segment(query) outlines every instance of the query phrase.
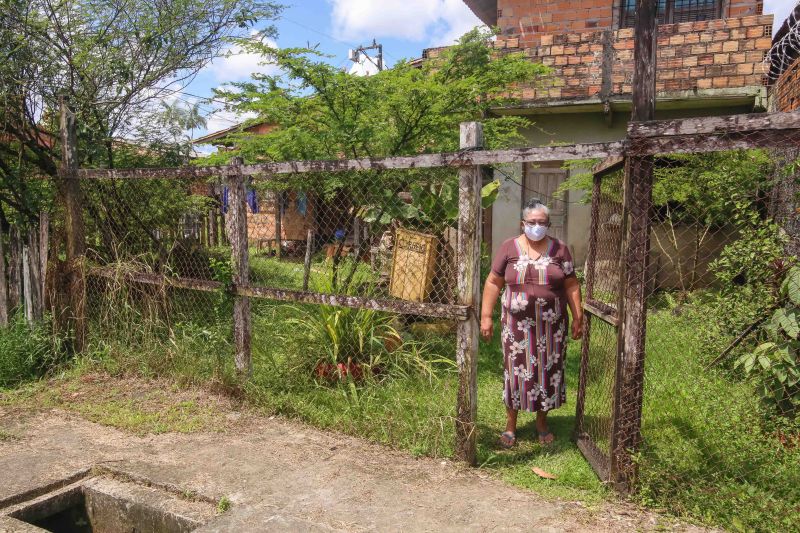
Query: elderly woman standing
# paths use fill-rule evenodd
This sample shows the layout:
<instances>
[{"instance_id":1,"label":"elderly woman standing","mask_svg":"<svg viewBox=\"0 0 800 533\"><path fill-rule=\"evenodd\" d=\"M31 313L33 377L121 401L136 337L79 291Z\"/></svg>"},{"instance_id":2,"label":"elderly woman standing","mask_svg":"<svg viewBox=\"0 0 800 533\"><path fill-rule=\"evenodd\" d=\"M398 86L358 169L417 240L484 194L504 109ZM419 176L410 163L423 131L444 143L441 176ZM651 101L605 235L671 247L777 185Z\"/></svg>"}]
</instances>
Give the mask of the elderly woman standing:
<instances>
[{"instance_id":1,"label":"elderly woman standing","mask_svg":"<svg viewBox=\"0 0 800 533\"><path fill-rule=\"evenodd\" d=\"M528 202L522 210L522 234L503 243L492 261L492 267L485 284L482 301L481 334L484 340L491 340L493 333L492 312L501 291L505 287L501 300L501 340L505 363L503 399L506 406L507 418L506 430L501 434L501 443L508 448L516 443L517 414L520 409L537 413L536 426L541 444L548 444L555 440L547 425L547 413L567 402L564 369L569 322L566 310L568 304L573 317L571 337L578 340L581 335L582 312L580 286L575 274L572 256L563 241L546 236L550 224L548 208L537 199Z\"/></svg>"}]
</instances>

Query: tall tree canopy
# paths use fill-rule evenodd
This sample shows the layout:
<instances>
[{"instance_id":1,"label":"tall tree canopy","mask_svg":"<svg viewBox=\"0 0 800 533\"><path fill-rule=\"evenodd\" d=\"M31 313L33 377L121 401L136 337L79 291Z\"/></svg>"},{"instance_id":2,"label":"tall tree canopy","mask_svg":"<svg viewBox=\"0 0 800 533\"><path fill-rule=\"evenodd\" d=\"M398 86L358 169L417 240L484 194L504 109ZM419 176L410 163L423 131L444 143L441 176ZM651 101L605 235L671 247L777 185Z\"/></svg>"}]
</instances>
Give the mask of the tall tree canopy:
<instances>
[{"instance_id":1,"label":"tall tree canopy","mask_svg":"<svg viewBox=\"0 0 800 533\"><path fill-rule=\"evenodd\" d=\"M281 6L267 0L0 0L0 199L20 212L35 210L26 208L31 201L23 177L31 172L53 176L57 173L57 110L60 96L67 98L76 115L81 158L90 164L114 166L114 138L123 135L134 126L137 115L151 103L168 95L227 49L231 39L251 32L255 24L275 18ZM257 28L261 35L272 34L274 27Z\"/></svg>"}]
</instances>

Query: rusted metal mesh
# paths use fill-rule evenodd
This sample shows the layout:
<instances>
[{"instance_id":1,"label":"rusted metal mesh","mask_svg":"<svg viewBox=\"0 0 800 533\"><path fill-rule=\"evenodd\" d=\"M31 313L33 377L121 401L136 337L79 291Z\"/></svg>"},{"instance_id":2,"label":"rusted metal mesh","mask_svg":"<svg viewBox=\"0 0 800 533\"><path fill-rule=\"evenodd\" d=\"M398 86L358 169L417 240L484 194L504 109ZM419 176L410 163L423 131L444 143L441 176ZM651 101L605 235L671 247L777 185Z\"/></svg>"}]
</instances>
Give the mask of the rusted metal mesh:
<instances>
[{"instance_id":1,"label":"rusted metal mesh","mask_svg":"<svg viewBox=\"0 0 800 533\"><path fill-rule=\"evenodd\" d=\"M586 446L585 450L603 478L607 479L610 458L611 434L613 410L613 393L617 346L617 309L619 302L620 270L620 252L622 232L622 203L619 191L622 185L621 174L618 173L606 179L596 178L594 184L590 236L589 256L585 270L585 305L595 313L587 313L581 359L581 382L580 393L583 401L579 415L578 439Z\"/></svg>"},{"instance_id":2,"label":"rusted metal mesh","mask_svg":"<svg viewBox=\"0 0 800 533\"><path fill-rule=\"evenodd\" d=\"M798 150L777 146L703 153L670 153L639 161L638 178L635 157L631 163L626 243L619 254L616 240L597 232L597 257L586 268L594 270L595 288L588 288L587 303L600 300L612 306L621 291L624 310L618 361L614 370L597 336L616 348L616 330L592 315L589 332L584 432L612 463L612 479L677 512L695 513L699 509L726 509L725 523L741 523L741 515L724 504L735 499L743 507L759 506L779 524L796 523L800 501L797 482L800 477L800 364L798 357L797 298L797 199ZM603 197L596 215L600 229L619 212L608 207L623 200L623 170L602 179ZM612 372L616 389L590 386L600 371ZM611 423L594 423L591 412L610 408L614 415ZM617 286L619 257L626 263L625 286ZM613 249L615 256L604 264L602 249ZM606 277L609 295L600 290Z\"/></svg>"},{"instance_id":3,"label":"rusted metal mesh","mask_svg":"<svg viewBox=\"0 0 800 533\"><path fill-rule=\"evenodd\" d=\"M342 340L330 358L335 363L359 359L373 348L363 344L381 344L390 352L407 340L411 350L430 328L452 342L453 322L426 317L426 308L411 313L403 304L438 304L439 316L456 303L456 246L458 219L458 173L452 169L434 169L423 172L411 171L245 176L250 287L310 294L315 303L314 295L354 296L384 302L383 312L355 309L335 312L327 308L303 307L291 294L278 303L254 298L254 351L278 341L273 321L284 322L283 333L293 330L308 333L323 345ZM232 196L224 179L122 179L82 178L88 264L87 295L94 333L102 333L104 325L118 324L123 315L131 323L222 325L227 339L231 321L232 279L229 230ZM296 312L276 311L275 305L294 308ZM408 331L424 332L415 336Z\"/></svg>"},{"instance_id":4,"label":"rusted metal mesh","mask_svg":"<svg viewBox=\"0 0 800 533\"><path fill-rule=\"evenodd\" d=\"M457 266L455 254L458 210L458 178L454 171L434 169L423 172L383 172L369 171L337 174L301 174L266 178L257 176L251 180L248 195L248 236L251 246L251 282L255 285L287 289L301 289L306 277L308 290L329 294L344 294L427 303L454 304ZM305 267L306 256L311 257L310 268Z\"/></svg>"}]
</instances>

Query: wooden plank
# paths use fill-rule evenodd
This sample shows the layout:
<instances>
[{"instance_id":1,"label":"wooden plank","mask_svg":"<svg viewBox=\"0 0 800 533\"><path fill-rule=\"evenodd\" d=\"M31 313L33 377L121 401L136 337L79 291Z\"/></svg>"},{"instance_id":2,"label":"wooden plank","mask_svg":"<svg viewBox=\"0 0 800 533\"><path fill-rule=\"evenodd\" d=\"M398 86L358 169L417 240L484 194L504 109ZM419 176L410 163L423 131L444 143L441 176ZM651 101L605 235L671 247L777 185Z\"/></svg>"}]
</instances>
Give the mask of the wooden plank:
<instances>
[{"instance_id":1,"label":"wooden plank","mask_svg":"<svg viewBox=\"0 0 800 533\"><path fill-rule=\"evenodd\" d=\"M641 444L641 417L643 396L644 344L645 337L647 280L654 162L652 157L631 157L626 161L625 172L623 228L628 229L624 235L622 283L618 305L620 323L618 330L617 357L612 424L610 480L618 491L625 493L633 489L637 467L632 457ZM638 0L634 33L634 75L632 91L632 121L651 121L655 114L655 94L657 26L656 22L657 0Z\"/></svg>"},{"instance_id":2,"label":"wooden plank","mask_svg":"<svg viewBox=\"0 0 800 533\"><path fill-rule=\"evenodd\" d=\"M236 293L253 297L289 302L328 305L341 307L370 309L371 310L409 315L414 315L453 319L461 321L466 320L469 314L467 306L413 302L402 300L377 299L365 297L328 294L254 286L248 287L235 287Z\"/></svg>"},{"instance_id":3,"label":"wooden plank","mask_svg":"<svg viewBox=\"0 0 800 533\"><path fill-rule=\"evenodd\" d=\"M599 318L613 327L618 327L619 321L616 310L614 307L599 301L588 299L583 303L583 308L594 316Z\"/></svg>"},{"instance_id":4,"label":"wooden plank","mask_svg":"<svg viewBox=\"0 0 800 533\"><path fill-rule=\"evenodd\" d=\"M604 143L594 143L539 147L532 147L502 150L480 150L379 158L367 158L348 160L302 161L265 163L243 166L242 173L264 179L274 174L284 174L326 172L344 172L362 170L408 169L446 167L454 168L504 163L547 162L545 161L601 158L622 154L624 145L621 141ZM79 171L78 177L88 179L156 179L209 178L224 175L231 170L226 166L216 166L204 167L192 167L164 168L156 169L86 169Z\"/></svg>"},{"instance_id":5,"label":"wooden plank","mask_svg":"<svg viewBox=\"0 0 800 533\"><path fill-rule=\"evenodd\" d=\"M47 269L49 257L50 231L50 214L45 211L40 212L39 229L40 267L42 305L44 310L47 306L46 301L46 287Z\"/></svg>"},{"instance_id":6,"label":"wooden plank","mask_svg":"<svg viewBox=\"0 0 800 533\"><path fill-rule=\"evenodd\" d=\"M800 129L800 111L787 112L761 113L731 115L712 117L704 117L664 120L631 121L628 125L628 137L633 138L651 138L667 136L691 136L739 133L768 130L775 130L780 131L792 129Z\"/></svg>"},{"instance_id":7,"label":"wooden plank","mask_svg":"<svg viewBox=\"0 0 800 533\"><path fill-rule=\"evenodd\" d=\"M457 395L456 426L456 456L472 465L476 464L477 366L479 335L479 327L477 309L480 299L481 189L482 170L479 166L461 168L459 175L459 213L457 235L458 274L457 279L457 302L471 310L467 319L458 323L457 332L457 351L456 356L459 373L459 385ZM483 147L483 126L476 122L461 123L460 136L460 146L463 151Z\"/></svg>"},{"instance_id":8,"label":"wooden plank","mask_svg":"<svg viewBox=\"0 0 800 533\"><path fill-rule=\"evenodd\" d=\"M86 316L85 283L83 272L85 257L85 229L82 208L82 196L79 179L75 179L78 173L77 150L77 138L75 116L64 96L60 100L60 133L62 149L62 156L58 182L59 199L64 207L64 231L66 239L66 251L67 299L69 309L64 313L70 325L74 352L80 353L85 349L87 328Z\"/></svg>"},{"instance_id":9,"label":"wooden plank","mask_svg":"<svg viewBox=\"0 0 800 533\"><path fill-rule=\"evenodd\" d=\"M715 135L690 135L632 139L629 143L625 154L632 156L641 156L678 153L701 153L740 149L765 148L800 148L800 129L791 129L787 130L768 130L744 133L740 132Z\"/></svg>"},{"instance_id":10,"label":"wooden plank","mask_svg":"<svg viewBox=\"0 0 800 533\"><path fill-rule=\"evenodd\" d=\"M33 312L33 304L31 290L32 283L31 278L29 247L27 245L23 245L22 252L22 262L23 266L22 270L23 278L23 290L24 312L25 318L28 325L32 325L34 321Z\"/></svg>"},{"instance_id":11,"label":"wooden plank","mask_svg":"<svg viewBox=\"0 0 800 533\"><path fill-rule=\"evenodd\" d=\"M8 273L9 285L8 289L9 303L9 317L20 307L23 292L22 285L22 242L19 230L17 226L11 224L9 232L9 258Z\"/></svg>"},{"instance_id":12,"label":"wooden plank","mask_svg":"<svg viewBox=\"0 0 800 533\"><path fill-rule=\"evenodd\" d=\"M288 290L249 285L251 286L232 286L233 293L237 295L279 301L353 308L362 308L384 312L460 320L466 320L468 313L468 307L454 305L412 302L401 300L378 299L363 297L316 293L304 291ZM141 272L121 272L111 267L96 267L89 270L88 275L112 279L121 279L131 282L208 292L214 292L225 288L221 282L190 278L182 278L168 277L161 274Z\"/></svg>"},{"instance_id":13,"label":"wooden plank","mask_svg":"<svg viewBox=\"0 0 800 533\"><path fill-rule=\"evenodd\" d=\"M247 208L245 178L241 170L242 166L242 158L236 157L226 177L226 181L229 193L229 205L226 220L226 229L231 247L231 263L234 286L249 286L249 247L247 229ZM234 342L235 346L235 364L237 373L241 379L248 379L252 374L251 335L252 328L250 302L248 296L237 294L234 300L233 317Z\"/></svg>"},{"instance_id":14,"label":"wooden plank","mask_svg":"<svg viewBox=\"0 0 800 533\"><path fill-rule=\"evenodd\" d=\"M302 284L303 291L307 291L309 283L311 266L311 262L314 245L314 230L310 228L307 232L306 247L304 262L304 266L303 285Z\"/></svg>"},{"instance_id":15,"label":"wooden plank","mask_svg":"<svg viewBox=\"0 0 800 533\"><path fill-rule=\"evenodd\" d=\"M41 267L39 235L39 228L29 228L27 241L28 247L28 260L27 269L29 273L30 283L29 292L30 290L31 316L32 321L37 321L42 319L43 313Z\"/></svg>"},{"instance_id":16,"label":"wooden plank","mask_svg":"<svg viewBox=\"0 0 800 533\"><path fill-rule=\"evenodd\" d=\"M602 177L621 169L624 167L624 156L618 155L613 155L605 159L593 167L592 172L595 177Z\"/></svg>"},{"instance_id":17,"label":"wooden plank","mask_svg":"<svg viewBox=\"0 0 800 533\"><path fill-rule=\"evenodd\" d=\"M112 267L95 267L88 270L87 275L105 278L115 280L119 279L131 282L160 286L209 292L217 291L223 288L223 284L221 282L191 278L185 278L169 277L162 274L147 272L132 272L120 271Z\"/></svg>"},{"instance_id":18,"label":"wooden plank","mask_svg":"<svg viewBox=\"0 0 800 533\"><path fill-rule=\"evenodd\" d=\"M5 254L4 238L2 230L0 228L0 327L6 327L9 322L8 295L8 291L7 272Z\"/></svg>"}]
</instances>

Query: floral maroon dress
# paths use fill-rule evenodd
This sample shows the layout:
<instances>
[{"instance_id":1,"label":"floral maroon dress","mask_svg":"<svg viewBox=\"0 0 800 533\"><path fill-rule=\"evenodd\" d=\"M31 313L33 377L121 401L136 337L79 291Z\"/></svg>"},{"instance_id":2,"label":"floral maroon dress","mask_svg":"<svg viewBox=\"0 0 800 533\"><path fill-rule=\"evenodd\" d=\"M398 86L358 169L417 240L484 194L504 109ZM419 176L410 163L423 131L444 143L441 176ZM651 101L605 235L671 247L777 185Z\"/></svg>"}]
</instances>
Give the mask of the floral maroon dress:
<instances>
[{"instance_id":1,"label":"floral maroon dress","mask_svg":"<svg viewBox=\"0 0 800 533\"><path fill-rule=\"evenodd\" d=\"M501 339L505 364L503 400L507 407L515 410L548 411L566 403L566 387L564 379L564 362L568 337L567 301L564 287L566 278L575 276L572 258L568 248L561 240L549 238L547 250L539 259L531 259L516 238L504 241L492 262L492 271L505 279L506 285L501 297L502 327Z\"/></svg>"}]
</instances>

